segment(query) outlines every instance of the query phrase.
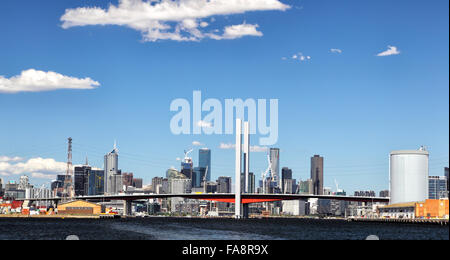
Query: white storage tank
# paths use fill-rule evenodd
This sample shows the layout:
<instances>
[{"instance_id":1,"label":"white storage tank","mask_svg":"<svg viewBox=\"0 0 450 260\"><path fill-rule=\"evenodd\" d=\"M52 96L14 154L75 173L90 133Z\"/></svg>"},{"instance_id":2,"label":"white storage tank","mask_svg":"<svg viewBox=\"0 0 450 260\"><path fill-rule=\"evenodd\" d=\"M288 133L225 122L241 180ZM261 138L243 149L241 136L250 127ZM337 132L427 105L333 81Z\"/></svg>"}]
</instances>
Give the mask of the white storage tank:
<instances>
[{"instance_id":1,"label":"white storage tank","mask_svg":"<svg viewBox=\"0 0 450 260\"><path fill-rule=\"evenodd\" d=\"M428 169L429 153L422 147L418 150L412 150L392 151L390 154L390 204L395 204L399 203L423 201L428 198L428 178L429 174Z\"/></svg>"}]
</instances>

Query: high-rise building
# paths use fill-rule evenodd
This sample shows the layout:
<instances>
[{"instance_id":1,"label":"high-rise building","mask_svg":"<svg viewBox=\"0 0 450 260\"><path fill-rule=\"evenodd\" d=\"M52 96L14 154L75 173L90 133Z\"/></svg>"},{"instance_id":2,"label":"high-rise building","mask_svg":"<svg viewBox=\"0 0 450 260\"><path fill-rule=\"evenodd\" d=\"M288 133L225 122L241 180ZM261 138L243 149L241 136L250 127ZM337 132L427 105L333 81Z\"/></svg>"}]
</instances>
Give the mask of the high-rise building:
<instances>
[{"instance_id":1,"label":"high-rise building","mask_svg":"<svg viewBox=\"0 0 450 260\"><path fill-rule=\"evenodd\" d=\"M193 163L191 158L186 157L181 163L181 173L187 178L191 180L191 184L192 183L192 179L193 177L196 178L193 175Z\"/></svg>"},{"instance_id":2,"label":"high-rise building","mask_svg":"<svg viewBox=\"0 0 450 260\"><path fill-rule=\"evenodd\" d=\"M207 148L201 148L203 149L199 149L199 167L207 169L206 176L206 181L210 181L211 179L211 150Z\"/></svg>"},{"instance_id":3,"label":"high-rise building","mask_svg":"<svg viewBox=\"0 0 450 260\"><path fill-rule=\"evenodd\" d=\"M114 149L104 157L105 185L104 183L105 194L116 194L122 191L123 189L123 182L121 176L121 171L119 171L118 166L118 150L116 146L117 145L114 145Z\"/></svg>"},{"instance_id":4,"label":"high-rise building","mask_svg":"<svg viewBox=\"0 0 450 260\"><path fill-rule=\"evenodd\" d=\"M275 187L281 187L279 175L279 165L280 153L280 149L278 148L270 148L270 158L271 166L270 171L271 177Z\"/></svg>"},{"instance_id":5,"label":"high-rise building","mask_svg":"<svg viewBox=\"0 0 450 260\"><path fill-rule=\"evenodd\" d=\"M29 178L27 175L23 175L20 177L18 189L21 190L25 190L30 187Z\"/></svg>"},{"instance_id":6,"label":"high-rise building","mask_svg":"<svg viewBox=\"0 0 450 260\"><path fill-rule=\"evenodd\" d=\"M296 179L285 179L283 183L284 190L283 191L284 194L295 194L297 189Z\"/></svg>"},{"instance_id":7,"label":"high-rise building","mask_svg":"<svg viewBox=\"0 0 450 260\"><path fill-rule=\"evenodd\" d=\"M287 167L283 167L282 170L282 178L281 187L282 193L285 193L285 188L284 186L285 180L292 179L292 170Z\"/></svg>"},{"instance_id":8,"label":"high-rise building","mask_svg":"<svg viewBox=\"0 0 450 260\"><path fill-rule=\"evenodd\" d=\"M231 181L232 181L231 177L226 177L222 176L218 178L217 183L217 192L220 193L231 193Z\"/></svg>"},{"instance_id":9,"label":"high-rise building","mask_svg":"<svg viewBox=\"0 0 450 260\"><path fill-rule=\"evenodd\" d=\"M255 176L253 172L249 172L249 181L248 185L249 185L248 189L248 193L256 193L256 187L255 189L256 182L255 184L256 180Z\"/></svg>"},{"instance_id":10,"label":"high-rise building","mask_svg":"<svg viewBox=\"0 0 450 260\"><path fill-rule=\"evenodd\" d=\"M141 178L133 178L132 181L132 185L133 187L138 189L142 189L143 185L143 179Z\"/></svg>"},{"instance_id":11,"label":"high-rise building","mask_svg":"<svg viewBox=\"0 0 450 260\"><path fill-rule=\"evenodd\" d=\"M192 183L193 187L198 188L203 186L205 184L203 184L207 177L206 176L206 168L204 167L195 167L193 173Z\"/></svg>"},{"instance_id":12,"label":"high-rise building","mask_svg":"<svg viewBox=\"0 0 450 260\"><path fill-rule=\"evenodd\" d=\"M104 177L104 170L100 169L96 169L94 168L90 170L89 179L89 188L88 195L103 195L104 193L104 182L105 184Z\"/></svg>"},{"instance_id":13,"label":"high-rise building","mask_svg":"<svg viewBox=\"0 0 450 260\"><path fill-rule=\"evenodd\" d=\"M156 194L157 194L157 189L158 185L162 185L163 179L165 178L161 177L154 177L153 179L152 177L152 182L151 187L152 185L152 192Z\"/></svg>"},{"instance_id":14,"label":"high-rise building","mask_svg":"<svg viewBox=\"0 0 450 260\"><path fill-rule=\"evenodd\" d=\"M4 179L0 178L0 196L3 196L3 180Z\"/></svg>"},{"instance_id":15,"label":"high-rise building","mask_svg":"<svg viewBox=\"0 0 450 260\"><path fill-rule=\"evenodd\" d=\"M123 185L127 187L132 186L133 186L133 173L123 173L122 176Z\"/></svg>"},{"instance_id":16,"label":"high-rise building","mask_svg":"<svg viewBox=\"0 0 450 260\"><path fill-rule=\"evenodd\" d=\"M92 168L91 167L87 165L82 165L84 166L75 166L74 171L74 180L75 196L81 196L88 195L89 191L89 176Z\"/></svg>"},{"instance_id":17,"label":"high-rise building","mask_svg":"<svg viewBox=\"0 0 450 260\"><path fill-rule=\"evenodd\" d=\"M323 195L323 187L324 181L323 177L324 163L324 158L319 155L314 155L311 159L311 177L313 184L313 193L311 194L318 195Z\"/></svg>"},{"instance_id":18,"label":"high-rise building","mask_svg":"<svg viewBox=\"0 0 450 260\"><path fill-rule=\"evenodd\" d=\"M447 180L445 176L429 176L428 187L429 194L428 198L431 199L439 199L448 198L447 189Z\"/></svg>"},{"instance_id":19,"label":"high-rise building","mask_svg":"<svg viewBox=\"0 0 450 260\"><path fill-rule=\"evenodd\" d=\"M313 194L313 181L310 179L309 179L305 181L301 181L299 182L298 193L301 194Z\"/></svg>"}]
</instances>

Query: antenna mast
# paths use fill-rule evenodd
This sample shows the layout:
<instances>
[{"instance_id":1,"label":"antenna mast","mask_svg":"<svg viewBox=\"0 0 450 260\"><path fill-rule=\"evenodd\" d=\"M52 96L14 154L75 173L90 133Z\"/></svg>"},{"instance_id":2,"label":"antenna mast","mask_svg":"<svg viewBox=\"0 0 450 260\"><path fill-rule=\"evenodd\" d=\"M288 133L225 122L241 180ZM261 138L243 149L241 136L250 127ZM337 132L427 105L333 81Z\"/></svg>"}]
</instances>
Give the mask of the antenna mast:
<instances>
[{"instance_id":1,"label":"antenna mast","mask_svg":"<svg viewBox=\"0 0 450 260\"><path fill-rule=\"evenodd\" d=\"M72 139L70 136L68 139L68 154L67 167L65 180L64 185L64 196L70 198L73 196L72 178L73 174L72 155Z\"/></svg>"}]
</instances>

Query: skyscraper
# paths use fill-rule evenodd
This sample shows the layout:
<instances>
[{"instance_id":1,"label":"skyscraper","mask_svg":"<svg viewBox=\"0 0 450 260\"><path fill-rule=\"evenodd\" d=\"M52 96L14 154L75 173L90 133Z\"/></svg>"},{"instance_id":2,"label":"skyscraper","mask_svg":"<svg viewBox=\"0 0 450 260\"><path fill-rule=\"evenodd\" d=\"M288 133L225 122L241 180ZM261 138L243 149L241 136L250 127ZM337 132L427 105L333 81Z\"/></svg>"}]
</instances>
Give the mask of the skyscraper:
<instances>
[{"instance_id":1,"label":"skyscraper","mask_svg":"<svg viewBox=\"0 0 450 260\"><path fill-rule=\"evenodd\" d=\"M249 176L248 181L249 179L248 188L248 193L256 193L255 186L255 180L256 182L255 176L253 172L249 172Z\"/></svg>"},{"instance_id":2,"label":"skyscraper","mask_svg":"<svg viewBox=\"0 0 450 260\"><path fill-rule=\"evenodd\" d=\"M282 190L282 193L285 193L285 180L291 180L292 178L292 170L287 167L283 167L282 170L282 179L281 183L282 187L281 186Z\"/></svg>"},{"instance_id":3,"label":"skyscraper","mask_svg":"<svg viewBox=\"0 0 450 260\"><path fill-rule=\"evenodd\" d=\"M88 195L89 191L89 176L91 172L91 167L87 165L82 165L84 166L75 166L74 171L74 180L75 196L81 196Z\"/></svg>"},{"instance_id":4,"label":"skyscraper","mask_svg":"<svg viewBox=\"0 0 450 260\"><path fill-rule=\"evenodd\" d=\"M132 186L133 186L133 173L123 173L122 176L123 185L127 187Z\"/></svg>"},{"instance_id":5,"label":"skyscraper","mask_svg":"<svg viewBox=\"0 0 450 260\"><path fill-rule=\"evenodd\" d=\"M324 162L324 158L318 155L314 155L314 157L311 157L311 177L313 184L313 194L316 195L323 195L323 178Z\"/></svg>"},{"instance_id":6,"label":"skyscraper","mask_svg":"<svg viewBox=\"0 0 450 260\"><path fill-rule=\"evenodd\" d=\"M104 157L105 183L104 187L106 195L107 194L116 194L122 191L122 187L123 181L122 183L121 173L118 168L118 150L116 146L117 145L114 145L114 149Z\"/></svg>"},{"instance_id":7,"label":"skyscraper","mask_svg":"<svg viewBox=\"0 0 450 260\"><path fill-rule=\"evenodd\" d=\"M429 176L429 194L428 198L431 199L439 199L448 198L447 189L447 180L445 176Z\"/></svg>"},{"instance_id":8,"label":"skyscraper","mask_svg":"<svg viewBox=\"0 0 450 260\"><path fill-rule=\"evenodd\" d=\"M217 183L217 192L220 193L231 193L231 177L226 177L222 176L218 178Z\"/></svg>"},{"instance_id":9,"label":"skyscraper","mask_svg":"<svg viewBox=\"0 0 450 260\"><path fill-rule=\"evenodd\" d=\"M105 184L104 177L104 170L100 169L96 169L94 168L90 170L89 179L89 188L88 195L100 195L104 194L104 182Z\"/></svg>"},{"instance_id":10,"label":"skyscraper","mask_svg":"<svg viewBox=\"0 0 450 260\"><path fill-rule=\"evenodd\" d=\"M275 187L277 187L281 188L279 174L279 160L280 152L279 148L270 148L270 157L271 167L270 171L271 177Z\"/></svg>"},{"instance_id":11,"label":"skyscraper","mask_svg":"<svg viewBox=\"0 0 450 260\"><path fill-rule=\"evenodd\" d=\"M211 150L207 148L201 148L203 149L199 149L199 167L202 168L207 168L206 179L208 181L212 180L211 179Z\"/></svg>"}]
</instances>

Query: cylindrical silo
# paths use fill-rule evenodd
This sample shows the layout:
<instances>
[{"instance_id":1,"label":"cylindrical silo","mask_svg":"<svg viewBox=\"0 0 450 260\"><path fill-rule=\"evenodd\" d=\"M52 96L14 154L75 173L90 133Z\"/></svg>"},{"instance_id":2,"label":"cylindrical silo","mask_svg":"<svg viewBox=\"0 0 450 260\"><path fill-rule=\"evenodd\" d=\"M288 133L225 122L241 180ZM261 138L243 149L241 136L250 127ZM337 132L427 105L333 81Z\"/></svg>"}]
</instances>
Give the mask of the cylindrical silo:
<instances>
[{"instance_id":1,"label":"cylindrical silo","mask_svg":"<svg viewBox=\"0 0 450 260\"><path fill-rule=\"evenodd\" d=\"M392 151L390 154L390 204L394 204L408 202L425 201L428 197L428 167L429 153L423 149L418 150L414 150Z\"/></svg>"}]
</instances>

